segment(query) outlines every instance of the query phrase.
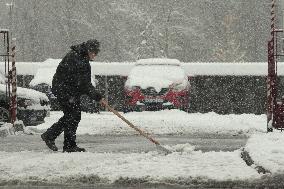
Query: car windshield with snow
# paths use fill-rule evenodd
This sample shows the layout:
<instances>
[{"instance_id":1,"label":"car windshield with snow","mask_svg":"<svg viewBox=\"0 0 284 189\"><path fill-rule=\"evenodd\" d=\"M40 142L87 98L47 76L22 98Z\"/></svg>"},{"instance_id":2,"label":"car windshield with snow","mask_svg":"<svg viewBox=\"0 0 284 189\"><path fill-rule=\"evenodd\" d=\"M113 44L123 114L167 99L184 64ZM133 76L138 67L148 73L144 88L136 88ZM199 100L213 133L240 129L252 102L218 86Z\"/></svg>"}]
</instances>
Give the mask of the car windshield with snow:
<instances>
[{"instance_id":1,"label":"car windshield with snow","mask_svg":"<svg viewBox=\"0 0 284 189\"><path fill-rule=\"evenodd\" d=\"M190 84L184 70L181 66L179 61L175 59L160 59L144 59L138 60L134 67L131 71L129 75L125 84L125 111L161 110L162 109L172 109L174 108L183 110L188 111L189 107L189 94Z\"/></svg>"}]
</instances>

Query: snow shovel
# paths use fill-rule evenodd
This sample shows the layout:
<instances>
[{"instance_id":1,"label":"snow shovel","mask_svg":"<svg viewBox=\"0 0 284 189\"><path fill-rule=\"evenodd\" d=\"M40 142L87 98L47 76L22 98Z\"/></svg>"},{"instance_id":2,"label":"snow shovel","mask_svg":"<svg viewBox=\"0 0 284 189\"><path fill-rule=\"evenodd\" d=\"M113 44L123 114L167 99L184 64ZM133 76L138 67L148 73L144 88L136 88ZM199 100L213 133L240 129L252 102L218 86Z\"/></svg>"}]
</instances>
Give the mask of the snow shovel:
<instances>
[{"instance_id":1,"label":"snow shovel","mask_svg":"<svg viewBox=\"0 0 284 189\"><path fill-rule=\"evenodd\" d=\"M162 146L161 145L159 142L151 137L143 131L134 125L119 113L119 112L114 109L104 100L103 102L102 100L102 103L106 108L112 112L126 123L129 124L127 125L134 129L140 133L140 135L144 136L146 138L156 145L157 149L161 150L161 151L165 152L165 155L172 153L171 151Z\"/></svg>"}]
</instances>

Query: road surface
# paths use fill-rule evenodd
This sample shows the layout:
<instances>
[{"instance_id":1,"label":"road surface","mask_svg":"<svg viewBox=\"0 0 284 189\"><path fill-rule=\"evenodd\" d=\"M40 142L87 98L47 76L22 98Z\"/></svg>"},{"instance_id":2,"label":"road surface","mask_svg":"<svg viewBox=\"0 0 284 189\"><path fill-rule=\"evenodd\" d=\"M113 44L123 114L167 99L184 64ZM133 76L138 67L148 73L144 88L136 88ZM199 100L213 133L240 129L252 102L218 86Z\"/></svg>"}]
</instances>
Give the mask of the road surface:
<instances>
[{"instance_id":1,"label":"road surface","mask_svg":"<svg viewBox=\"0 0 284 189\"><path fill-rule=\"evenodd\" d=\"M78 146L86 148L87 151L92 152L123 152L127 153L138 152L145 152L152 151L156 150L156 146L147 139L139 135L135 136L108 136L80 135L76 137ZM197 134L199 135L163 136L153 136L163 145L171 145L188 143L194 146L196 150L207 151L233 151L240 148L246 144L247 137L242 135L238 136L227 135L209 134L211 135ZM39 134L34 135L27 135L9 136L1 139L1 144L5 144L0 146L0 151L14 152L21 151L41 151L47 148L41 139ZM63 144L63 136L60 136L56 141L56 145L61 149Z\"/></svg>"},{"instance_id":2,"label":"road surface","mask_svg":"<svg viewBox=\"0 0 284 189\"><path fill-rule=\"evenodd\" d=\"M87 188L118 189L126 188L127 189L168 189L191 188L263 188L267 187L268 188L276 186L284 186L284 175L277 175L268 179L259 181L223 181L225 182L210 181L203 183L196 183L196 181L187 184L186 186L182 185L166 185L162 183L151 184L143 183L120 183L109 186L59 186L61 185L53 186L41 186L29 185L25 186L11 185L7 186L0 183L0 189L51 189L60 188L64 189ZM110 136L78 135L77 140L78 146L84 147L90 152L118 152L122 153L145 152L156 150L156 146L143 137L139 136ZM244 135L237 135L237 136L218 134L196 134L198 135L166 136L155 136L155 138L164 145L171 145L187 143L194 145L196 150L200 150L204 152L211 151L233 151L244 147L248 138ZM39 134L27 135L9 136L4 138L0 138L1 145L0 146L0 151L14 152L25 151L39 151L47 150L47 148L41 139ZM57 146L62 149L63 138L61 135L56 141Z\"/></svg>"}]
</instances>

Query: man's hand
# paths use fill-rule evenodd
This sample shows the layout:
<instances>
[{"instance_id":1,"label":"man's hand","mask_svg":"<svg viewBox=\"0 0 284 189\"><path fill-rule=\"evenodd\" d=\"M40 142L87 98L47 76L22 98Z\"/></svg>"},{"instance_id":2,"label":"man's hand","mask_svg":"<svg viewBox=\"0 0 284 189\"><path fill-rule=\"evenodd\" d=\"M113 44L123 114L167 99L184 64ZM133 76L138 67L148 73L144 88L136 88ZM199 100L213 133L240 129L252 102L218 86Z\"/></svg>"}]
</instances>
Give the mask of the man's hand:
<instances>
[{"instance_id":1,"label":"man's hand","mask_svg":"<svg viewBox=\"0 0 284 189\"><path fill-rule=\"evenodd\" d=\"M106 106L108 104L106 100L103 98L98 102L103 106Z\"/></svg>"}]
</instances>

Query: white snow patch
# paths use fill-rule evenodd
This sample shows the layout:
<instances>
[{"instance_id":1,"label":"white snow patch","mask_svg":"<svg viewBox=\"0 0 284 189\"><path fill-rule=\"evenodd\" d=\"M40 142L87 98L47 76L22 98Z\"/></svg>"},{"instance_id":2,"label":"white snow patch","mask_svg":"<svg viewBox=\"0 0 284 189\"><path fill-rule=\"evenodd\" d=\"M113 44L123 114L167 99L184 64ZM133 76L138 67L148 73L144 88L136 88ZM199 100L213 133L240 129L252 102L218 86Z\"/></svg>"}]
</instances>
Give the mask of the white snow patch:
<instances>
[{"instance_id":1,"label":"white snow patch","mask_svg":"<svg viewBox=\"0 0 284 189\"><path fill-rule=\"evenodd\" d=\"M272 172L272 173L276 173L283 174L284 172L284 133L276 130L275 130L271 133L261 133L253 134L249 139L246 145L245 150L248 151L251 157L256 165L259 165Z\"/></svg>"},{"instance_id":2,"label":"white snow patch","mask_svg":"<svg viewBox=\"0 0 284 189\"><path fill-rule=\"evenodd\" d=\"M165 145L163 146L167 149L172 152L188 153L191 153L195 150L195 146L190 145L192 144L186 143L184 144L178 144L173 146Z\"/></svg>"},{"instance_id":3,"label":"white snow patch","mask_svg":"<svg viewBox=\"0 0 284 189\"><path fill-rule=\"evenodd\" d=\"M181 134L204 133L218 133L241 134L250 134L256 132L266 132L266 115L243 114L239 115L229 114L231 115L220 115L213 112L204 114L200 113L188 113L178 110L162 110L164 111L150 112L134 112L123 114L125 113L120 112L122 115L136 126L149 133L158 135L167 134ZM82 118L77 130L77 134L104 135L131 135L137 133L114 114L110 112L101 112L101 114L94 114L82 113ZM52 112L50 117L46 117L44 123L32 128L38 130L38 132L42 132L48 128L62 116L63 112Z\"/></svg>"},{"instance_id":4,"label":"white snow patch","mask_svg":"<svg viewBox=\"0 0 284 189\"><path fill-rule=\"evenodd\" d=\"M15 131L12 124L10 123L2 123L2 125L0 127L0 137L5 137L9 135L14 135L15 133Z\"/></svg>"},{"instance_id":5,"label":"white snow patch","mask_svg":"<svg viewBox=\"0 0 284 189\"><path fill-rule=\"evenodd\" d=\"M63 153L33 152L24 151L11 153L5 152L0 152L0 168L1 166L0 178L7 181L12 180L20 180L24 181L37 180L45 180L45 182L58 183L64 182L70 178L87 177L96 176L107 179L111 183L122 178L135 179L145 179L151 182L162 182L166 180L185 180L198 177L201 179L228 180L251 179L260 178L260 175L253 168L246 166L245 162L240 157L240 151L228 152L210 152L204 153L197 151L187 154L174 153L164 156L156 152L123 154L124 153L75 153L69 154Z\"/></svg>"}]
</instances>

